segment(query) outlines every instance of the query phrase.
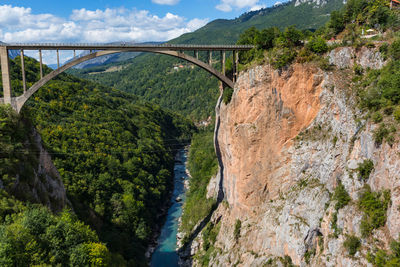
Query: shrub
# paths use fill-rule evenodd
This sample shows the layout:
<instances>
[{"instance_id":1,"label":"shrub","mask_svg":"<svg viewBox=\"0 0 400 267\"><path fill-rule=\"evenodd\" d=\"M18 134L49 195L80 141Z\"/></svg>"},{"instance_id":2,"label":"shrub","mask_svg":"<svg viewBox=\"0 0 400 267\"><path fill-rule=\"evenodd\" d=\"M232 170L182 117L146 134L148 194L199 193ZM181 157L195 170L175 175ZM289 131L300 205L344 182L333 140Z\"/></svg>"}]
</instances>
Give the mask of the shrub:
<instances>
[{"instance_id":1,"label":"shrub","mask_svg":"<svg viewBox=\"0 0 400 267\"><path fill-rule=\"evenodd\" d=\"M386 221L386 213L390 200L390 191L376 192L372 192L369 186L366 186L361 194L358 202L358 206L364 214L361 223L361 232L363 237L369 236L373 230L385 225Z\"/></svg>"},{"instance_id":2,"label":"shrub","mask_svg":"<svg viewBox=\"0 0 400 267\"><path fill-rule=\"evenodd\" d=\"M308 264L310 264L310 260L316 253L315 249L310 249L312 250L307 250L304 255L305 262Z\"/></svg>"},{"instance_id":3,"label":"shrub","mask_svg":"<svg viewBox=\"0 0 400 267\"><path fill-rule=\"evenodd\" d=\"M367 260L375 266L400 266L400 242L398 241L392 241L390 246L391 250L390 253L381 249L376 252L376 254L374 254L370 252L368 252L367 256Z\"/></svg>"},{"instance_id":4,"label":"shrub","mask_svg":"<svg viewBox=\"0 0 400 267\"><path fill-rule=\"evenodd\" d=\"M314 37L308 42L306 47L311 51L318 54L322 54L328 51L328 47L325 40L320 36L316 37Z\"/></svg>"},{"instance_id":5,"label":"shrub","mask_svg":"<svg viewBox=\"0 0 400 267\"><path fill-rule=\"evenodd\" d=\"M361 163L358 164L358 166L357 170L360 178L365 181L369 179L370 174L374 168L374 164L373 164L372 160L368 159L366 160L365 160Z\"/></svg>"},{"instance_id":6,"label":"shrub","mask_svg":"<svg viewBox=\"0 0 400 267\"><path fill-rule=\"evenodd\" d=\"M333 235L336 239L341 233L341 229L337 226L337 211L333 213L331 223L331 227L333 230L334 231Z\"/></svg>"},{"instance_id":7,"label":"shrub","mask_svg":"<svg viewBox=\"0 0 400 267\"><path fill-rule=\"evenodd\" d=\"M220 229L220 223L219 223L216 225L212 224L214 223L209 223L205 229L204 228L202 236L203 238L203 247L204 251L207 251L210 247L214 247L213 246L216 241L216 239Z\"/></svg>"},{"instance_id":8,"label":"shrub","mask_svg":"<svg viewBox=\"0 0 400 267\"><path fill-rule=\"evenodd\" d=\"M319 68L320 68L325 71L328 71L332 69L332 65L329 62L328 58L327 58L324 57L319 59L318 64Z\"/></svg>"},{"instance_id":9,"label":"shrub","mask_svg":"<svg viewBox=\"0 0 400 267\"><path fill-rule=\"evenodd\" d=\"M363 69L361 65L357 64L355 64L353 68L353 70L355 74L360 76L361 75L362 75L364 70Z\"/></svg>"},{"instance_id":10,"label":"shrub","mask_svg":"<svg viewBox=\"0 0 400 267\"><path fill-rule=\"evenodd\" d=\"M378 123L382 121L383 119L383 117L380 112L376 111L378 112L373 113L372 118L372 120L375 122L373 123Z\"/></svg>"},{"instance_id":11,"label":"shrub","mask_svg":"<svg viewBox=\"0 0 400 267\"><path fill-rule=\"evenodd\" d=\"M232 97L234 90L232 88L228 87L226 87L225 89L224 87L223 94L223 101L226 105L229 104L232 98Z\"/></svg>"},{"instance_id":12,"label":"shrub","mask_svg":"<svg viewBox=\"0 0 400 267\"><path fill-rule=\"evenodd\" d=\"M373 135L375 142L378 145L382 144L384 138L388 137L389 134L389 130L386 128L385 124L382 123L379 127L378 129L374 130Z\"/></svg>"},{"instance_id":13,"label":"shrub","mask_svg":"<svg viewBox=\"0 0 400 267\"><path fill-rule=\"evenodd\" d=\"M360 239L357 237L353 235L348 235L346 239L343 244L344 248L346 248L347 251L349 255L354 256L360 247L361 245Z\"/></svg>"},{"instance_id":14,"label":"shrub","mask_svg":"<svg viewBox=\"0 0 400 267\"><path fill-rule=\"evenodd\" d=\"M235 223L233 235L234 235L234 239L237 241L238 240L240 236L241 226L241 220L239 219L237 219Z\"/></svg>"},{"instance_id":15,"label":"shrub","mask_svg":"<svg viewBox=\"0 0 400 267\"><path fill-rule=\"evenodd\" d=\"M294 26L290 26L284 29L283 35L286 40L287 43L291 46L297 46L301 45L302 39L304 38L303 33Z\"/></svg>"},{"instance_id":16,"label":"shrub","mask_svg":"<svg viewBox=\"0 0 400 267\"><path fill-rule=\"evenodd\" d=\"M396 120L400 122L400 106L397 106L394 111L393 115Z\"/></svg>"},{"instance_id":17,"label":"shrub","mask_svg":"<svg viewBox=\"0 0 400 267\"><path fill-rule=\"evenodd\" d=\"M389 47L388 43L383 43L379 48L379 52L381 53L383 58L385 59L387 58L388 50L389 52Z\"/></svg>"},{"instance_id":18,"label":"shrub","mask_svg":"<svg viewBox=\"0 0 400 267\"><path fill-rule=\"evenodd\" d=\"M400 60L400 39L396 39L392 44L389 49L389 53L392 59L396 60Z\"/></svg>"},{"instance_id":19,"label":"shrub","mask_svg":"<svg viewBox=\"0 0 400 267\"><path fill-rule=\"evenodd\" d=\"M329 28L333 29L334 33L337 34L343 31L345 27L345 21L342 12L338 11L333 11L331 14L330 20L328 26L329 24Z\"/></svg>"},{"instance_id":20,"label":"shrub","mask_svg":"<svg viewBox=\"0 0 400 267\"><path fill-rule=\"evenodd\" d=\"M271 53L271 65L276 69L280 69L288 65L290 65L295 58L296 56L296 52L295 50L284 47L282 48L274 48Z\"/></svg>"},{"instance_id":21,"label":"shrub","mask_svg":"<svg viewBox=\"0 0 400 267\"><path fill-rule=\"evenodd\" d=\"M312 61L315 57L315 56L309 49L303 48L299 51L299 52L297 56L297 62L302 63L308 62Z\"/></svg>"},{"instance_id":22,"label":"shrub","mask_svg":"<svg viewBox=\"0 0 400 267\"><path fill-rule=\"evenodd\" d=\"M349 203L351 199L348 193L340 180L338 184L338 185L335 189L334 196L333 194L333 199L337 201L335 205L335 206L336 211L344 207Z\"/></svg>"}]
</instances>

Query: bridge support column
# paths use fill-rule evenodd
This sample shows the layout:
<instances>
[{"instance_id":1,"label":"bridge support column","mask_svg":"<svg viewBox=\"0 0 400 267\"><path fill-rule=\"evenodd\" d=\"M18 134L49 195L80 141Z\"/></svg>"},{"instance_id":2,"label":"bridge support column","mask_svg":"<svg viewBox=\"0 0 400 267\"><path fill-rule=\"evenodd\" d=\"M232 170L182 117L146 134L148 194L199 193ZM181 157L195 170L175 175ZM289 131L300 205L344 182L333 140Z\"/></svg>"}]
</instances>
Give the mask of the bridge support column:
<instances>
[{"instance_id":1,"label":"bridge support column","mask_svg":"<svg viewBox=\"0 0 400 267\"><path fill-rule=\"evenodd\" d=\"M232 61L233 69L232 67L233 77L233 81L235 84L236 80L236 67L237 69L236 64L236 51L232 51Z\"/></svg>"},{"instance_id":2,"label":"bridge support column","mask_svg":"<svg viewBox=\"0 0 400 267\"><path fill-rule=\"evenodd\" d=\"M208 54L209 61L209 65L212 66L212 51L209 51Z\"/></svg>"},{"instance_id":3,"label":"bridge support column","mask_svg":"<svg viewBox=\"0 0 400 267\"><path fill-rule=\"evenodd\" d=\"M40 68L40 76L42 80L43 77L43 69L42 56L42 52L43 51L39 50L39 54Z\"/></svg>"},{"instance_id":4,"label":"bridge support column","mask_svg":"<svg viewBox=\"0 0 400 267\"><path fill-rule=\"evenodd\" d=\"M57 48L57 68L61 67L60 66L59 54L59 50Z\"/></svg>"},{"instance_id":5,"label":"bridge support column","mask_svg":"<svg viewBox=\"0 0 400 267\"><path fill-rule=\"evenodd\" d=\"M11 101L11 96L12 98L11 91L11 86L10 73L9 62L8 51L7 47L1 45L0 50L1 69L2 71L2 80L3 90L4 104L12 104Z\"/></svg>"},{"instance_id":6,"label":"bridge support column","mask_svg":"<svg viewBox=\"0 0 400 267\"><path fill-rule=\"evenodd\" d=\"M226 53L225 51L221 51L221 65L222 71L221 71L223 75L225 75L225 71L226 59Z\"/></svg>"},{"instance_id":7,"label":"bridge support column","mask_svg":"<svg viewBox=\"0 0 400 267\"><path fill-rule=\"evenodd\" d=\"M233 62L234 68L233 67L234 76L233 74L234 78L234 82L236 82L238 77L238 72L239 74L238 70L239 64L239 56L238 51L233 51L233 56L234 64Z\"/></svg>"},{"instance_id":8,"label":"bridge support column","mask_svg":"<svg viewBox=\"0 0 400 267\"><path fill-rule=\"evenodd\" d=\"M197 49L195 52L195 56L198 61L199 58L199 52Z\"/></svg>"},{"instance_id":9,"label":"bridge support column","mask_svg":"<svg viewBox=\"0 0 400 267\"><path fill-rule=\"evenodd\" d=\"M23 87L23 92L25 93L27 88L26 83L25 67L24 60L24 53L23 49L20 50L21 64L22 75Z\"/></svg>"}]
</instances>

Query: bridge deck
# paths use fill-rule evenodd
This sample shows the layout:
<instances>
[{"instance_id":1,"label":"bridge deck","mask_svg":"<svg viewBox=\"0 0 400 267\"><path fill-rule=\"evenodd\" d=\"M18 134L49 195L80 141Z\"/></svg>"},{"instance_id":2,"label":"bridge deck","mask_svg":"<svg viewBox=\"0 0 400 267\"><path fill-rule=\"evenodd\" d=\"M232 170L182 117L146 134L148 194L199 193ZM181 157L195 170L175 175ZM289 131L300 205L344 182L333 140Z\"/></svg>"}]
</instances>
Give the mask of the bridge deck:
<instances>
[{"instance_id":1,"label":"bridge deck","mask_svg":"<svg viewBox=\"0 0 400 267\"><path fill-rule=\"evenodd\" d=\"M4 46L8 49L38 50L125 50L136 51L146 50L179 51L191 51L195 50L212 51L246 51L251 49L255 46L249 45L188 45L176 44L178 45L168 44L155 45L131 44L127 43L127 44L122 43L114 44L100 44L96 43L92 44L77 44L55 43L1 43L0 46Z\"/></svg>"}]
</instances>

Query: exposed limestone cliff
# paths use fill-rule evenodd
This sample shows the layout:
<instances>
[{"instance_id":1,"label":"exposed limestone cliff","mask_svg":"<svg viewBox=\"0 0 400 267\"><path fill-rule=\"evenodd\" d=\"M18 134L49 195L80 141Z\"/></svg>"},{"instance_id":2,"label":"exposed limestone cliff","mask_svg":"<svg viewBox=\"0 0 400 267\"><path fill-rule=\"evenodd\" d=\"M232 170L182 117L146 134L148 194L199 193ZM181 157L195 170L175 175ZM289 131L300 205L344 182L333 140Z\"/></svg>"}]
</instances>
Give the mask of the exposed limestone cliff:
<instances>
[{"instance_id":1,"label":"exposed limestone cliff","mask_svg":"<svg viewBox=\"0 0 400 267\"><path fill-rule=\"evenodd\" d=\"M293 64L289 69L281 72L274 70L267 65L253 68L240 74L231 102L227 105L222 104L220 110L220 126L218 139L223 167L223 184L225 199L211 218L211 222L220 226L214 245L215 249L210 258L209 266L263 266L266 262L279 264L278 258L289 256L295 265L306 266L306 260L312 266L367 266L366 254L374 245L387 249L390 239L397 239L400 231L400 160L399 145L396 141L392 147L387 144L376 145L373 138L373 130L377 128L375 124L357 119L362 117L350 90L351 70L323 71L312 65ZM386 189L391 191L391 203L388 208L386 225L373 232L373 237L361 239L361 249L353 256L349 256L343 245L346 235L356 235L361 238L360 227L362 213L355 204L365 183L375 191ZM337 224L341 232L336 238L331 219L335 212L335 200L331 197L340 180L352 199L348 205L337 211ZM379 54L363 51L357 61L361 66L377 68L383 65ZM365 159L371 159L375 166L368 180L364 181L359 178L356 169ZM332 63L345 60L337 54L352 54L348 51L335 51L331 53ZM239 219L241 224L234 225ZM215 182L209 188L215 188ZM315 256L310 255L311 250Z\"/></svg>"}]
</instances>

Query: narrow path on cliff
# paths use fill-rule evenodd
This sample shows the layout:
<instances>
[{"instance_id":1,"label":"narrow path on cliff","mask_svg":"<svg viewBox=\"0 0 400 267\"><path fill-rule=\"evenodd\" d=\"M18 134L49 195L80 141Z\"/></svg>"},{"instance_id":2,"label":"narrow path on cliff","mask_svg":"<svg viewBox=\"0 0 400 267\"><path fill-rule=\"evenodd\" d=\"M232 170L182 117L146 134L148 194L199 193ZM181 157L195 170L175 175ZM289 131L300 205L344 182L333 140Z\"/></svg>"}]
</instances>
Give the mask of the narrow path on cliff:
<instances>
[{"instance_id":1,"label":"narrow path on cliff","mask_svg":"<svg viewBox=\"0 0 400 267\"><path fill-rule=\"evenodd\" d=\"M212 215L224 198L223 183L223 173L224 169L221 154L221 152L218 140L218 136L220 125L220 107L222 103L223 95L223 90L221 90L217 103L215 110L216 116L215 128L214 133L214 143L215 151L217 158L219 166L218 175L220 176L218 189L218 193L216 201L212 207L209 213L198 225L191 233L188 238L188 242L181 247L178 252L181 258L187 262L190 258L191 247L194 239L195 239L208 223L211 219Z\"/></svg>"}]
</instances>

